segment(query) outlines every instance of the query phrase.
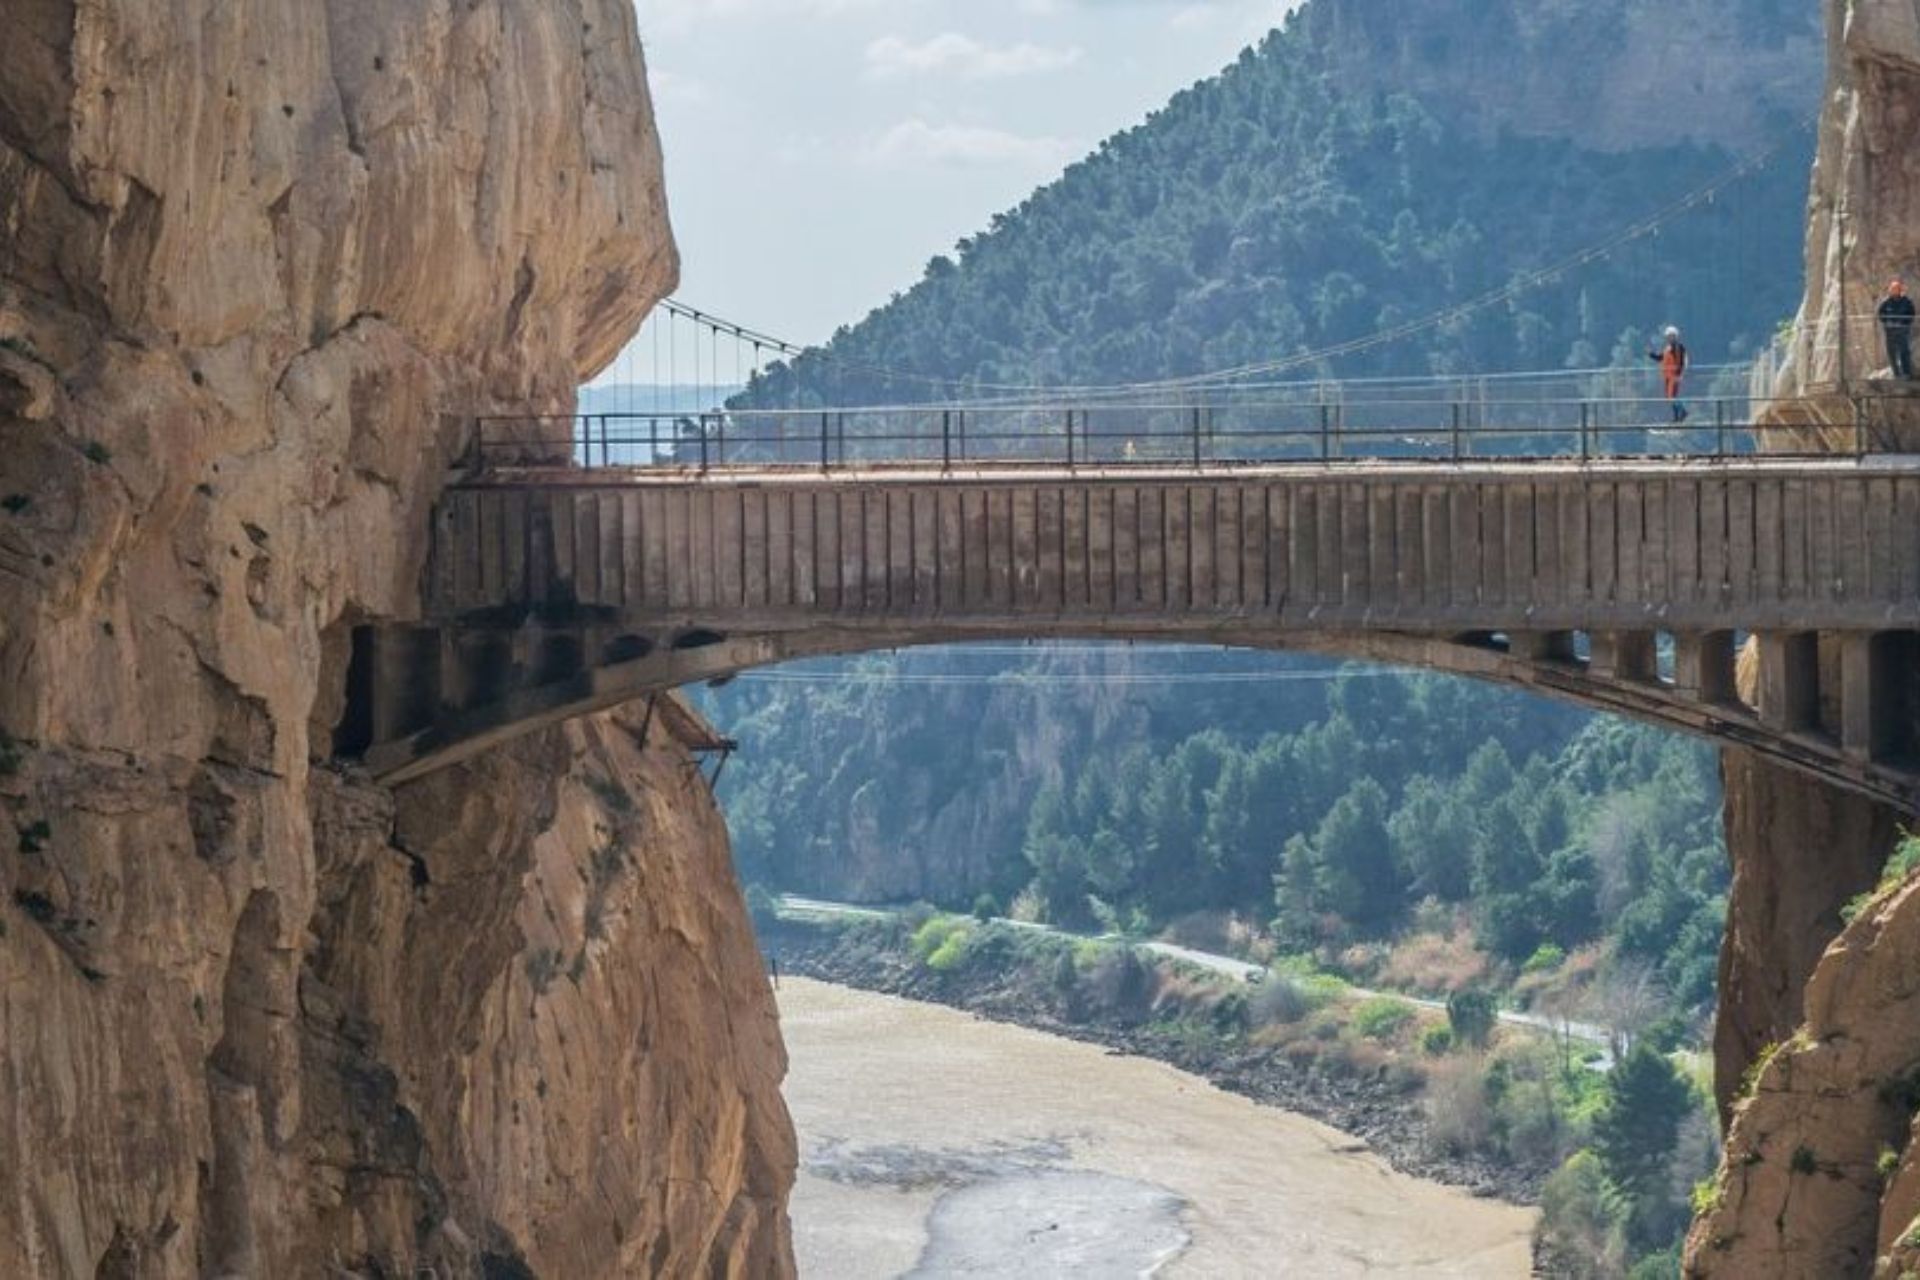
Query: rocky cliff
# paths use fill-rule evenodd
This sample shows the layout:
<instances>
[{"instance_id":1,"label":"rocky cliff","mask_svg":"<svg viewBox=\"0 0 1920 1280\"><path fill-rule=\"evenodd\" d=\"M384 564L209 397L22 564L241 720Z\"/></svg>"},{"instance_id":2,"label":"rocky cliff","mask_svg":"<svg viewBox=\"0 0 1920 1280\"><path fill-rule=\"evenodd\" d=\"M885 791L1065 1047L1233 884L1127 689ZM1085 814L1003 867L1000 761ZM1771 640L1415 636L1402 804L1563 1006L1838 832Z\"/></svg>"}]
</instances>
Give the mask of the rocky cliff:
<instances>
[{"instance_id":1,"label":"rocky cliff","mask_svg":"<svg viewBox=\"0 0 1920 1280\"><path fill-rule=\"evenodd\" d=\"M1912 1131L1920 1066L1920 958L1920 898L1909 888L1877 904L1843 929L1839 906L1874 885L1905 816L1789 778L1739 752L1726 761L1728 842L1735 872L1722 974L1717 1073L1723 1110L1731 1119L1717 1199L1695 1224L1685 1263L1692 1277L1830 1277L1903 1274L1920 1259L1907 1235L1920 1209ZM1920 116L1920 13L1903 0L1827 0L1829 86L1810 212L1808 291L1784 380L1788 393L1822 395L1839 383L1839 315L1868 311L1887 275L1920 267L1920 224L1909 213L1920 194L1913 125ZM1848 365L1856 379L1877 362L1855 346ZM1871 324L1850 329L1854 342L1872 338Z\"/></svg>"},{"instance_id":2,"label":"rocky cliff","mask_svg":"<svg viewBox=\"0 0 1920 1280\"><path fill-rule=\"evenodd\" d=\"M543 736L393 795L325 766L355 625L413 613L428 511L467 414L496 405L565 407L576 383L605 363L677 274L635 17L624 0L385 5L356 0L23 0L0 47L0 928L0 1275L123 1276L379 1274L777 1274L790 1270L782 1205L793 1162L777 1035L716 814L672 736L609 717Z\"/></svg>"}]
</instances>

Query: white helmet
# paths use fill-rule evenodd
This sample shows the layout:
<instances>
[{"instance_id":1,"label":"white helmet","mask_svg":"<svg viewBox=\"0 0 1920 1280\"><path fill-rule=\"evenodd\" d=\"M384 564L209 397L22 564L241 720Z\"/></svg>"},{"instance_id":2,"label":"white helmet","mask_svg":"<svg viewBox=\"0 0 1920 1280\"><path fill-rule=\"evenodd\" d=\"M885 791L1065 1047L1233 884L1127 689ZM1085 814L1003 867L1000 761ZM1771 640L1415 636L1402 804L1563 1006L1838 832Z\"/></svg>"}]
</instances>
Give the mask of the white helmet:
<instances>
[{"instance_id":1,"label":"white helmet","mask_svg":"<svg viewBox=\"0 0 1920 1280\"><path fill-rule=\"evenodd\" d=\"M1680 338L1681 333L1677 326L1668 325L1664 332L1664 336L1670 340L1676 340Z\"/></svg>"}]
</instances>

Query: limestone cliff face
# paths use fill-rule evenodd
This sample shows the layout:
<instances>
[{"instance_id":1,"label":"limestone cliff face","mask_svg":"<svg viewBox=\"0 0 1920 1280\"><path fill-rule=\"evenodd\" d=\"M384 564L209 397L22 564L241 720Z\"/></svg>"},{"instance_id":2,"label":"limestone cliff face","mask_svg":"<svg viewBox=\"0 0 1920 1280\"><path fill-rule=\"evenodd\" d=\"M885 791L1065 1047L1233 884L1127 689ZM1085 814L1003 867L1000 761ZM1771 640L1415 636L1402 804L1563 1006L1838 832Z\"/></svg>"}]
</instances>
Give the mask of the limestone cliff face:
<instances>
[{"instance_id":1,"label":"limestone cliff face","mask_svg":"<svg viewBox=\"0 0 1920 1280\"><path fill-rule=\"evenodd\" d=\"M1689 1276L1830 1278L1905 1274L1920 1258L1920 1150L1913 1145L1916 1106L1920 1104L1920 885L1910 885L1856 919L1823 958L1805 993L1805 1022L1758 1070L1751 1096L1739 1102L1728 1142L1719 1203L1696 1223L1687 1247Z\"/></svg>"},{"instance_id":2,"label":"limestone cliff face","mask_svg":"<svg viewBox=\"0 0 1920 1280\"><path fill-rule=\"evenodd\" d=\"M1912 1243L1895 1248L1920 1209L1911 1135L1920 1055L1920 1008L1913 997L1920 935L1920 898L1909 888L1843 928L1838 907L1875 883L1906 816L1792 778L1739 752L1726 754L1728 841L1735 868L1728 936L1723 958L1717 1072L1723 1110L1731 1116L1720 1203L1695 1224L1686 1258L1690 1276L1838 1277L1901 1272L1915 1261ZM1887 275L1920 267L1920 150L1913 145L1920 114L1920 12L1904 0L1828 0L1829 88L1814 184L1808 252L1808 294L1782 388L1789 395L1829 396L1838 422L1846 405L1831 389L1839 383L1839 316L1869 312ZM1851 377L1859 379L1881 365L1870 322L1849 327ZM1750 1098L1739 1087L1763 1045L1784 1045L1757 1073ZM1882 1177L1882 1156L1899 1163Z\"/></svg>"},{"instance_id":3,"label":"limestone cliff face","mask_svg":"<svg viewBox=\"0 0 1920 1280\"><path fill-rule=\"evenodd\" d=\"M0 1097L0 1275L467 1274L484 1264L573 1277L667 1268L757 1275L788 1270L782 1210L792 1139L778 1100L779 1048L718 825L678 747L659 737L642 752L611 719L570 729L391 796L323 768L356 623L413 612L429 508L467 414L493 406L565 408L576 383L606 362L677 273L635 20L626 0L486 0L398 5L358 0L22 0L0 54Z\"/></svg>"},{"instance_id":4,"label":"limestone cliff face","mask_svg":"<svg viewBox=\"0 0 1920 1280\"><path fill-rule=\"evenodd\" d=\"M1829 93L1820 123L1820 145L1811 198L1806 267L1807 293L1779 381L1780 417L1818 426L1852 420L1839 371L1844 348L1850 378L1862 380L1881 365L1871 308L1889 274L1920 268L1920 221L1909 215L1920 194L1920 161L1912 144L1914 124L1920 120L1920 14L1900 0L1830 0L1826 7ZM1873 883L1892 846L1902 816L1866 801L1811 785L1740 751L1728 751L1725 764L1728 843L1734 866L1728 938L1722 959L1717 1075L1723 1112L1757 1048L1790 1036L1801 1017L1800 993L1822 951L1840 930L1839 906ZM1833 663L1823 654L1822 686L1832 687ZM1802 445L1810 438L1795 432L1780 439ZM1840 443L1852 448L1852 431L1842 429Z\"/></svg>"}]
</instances>

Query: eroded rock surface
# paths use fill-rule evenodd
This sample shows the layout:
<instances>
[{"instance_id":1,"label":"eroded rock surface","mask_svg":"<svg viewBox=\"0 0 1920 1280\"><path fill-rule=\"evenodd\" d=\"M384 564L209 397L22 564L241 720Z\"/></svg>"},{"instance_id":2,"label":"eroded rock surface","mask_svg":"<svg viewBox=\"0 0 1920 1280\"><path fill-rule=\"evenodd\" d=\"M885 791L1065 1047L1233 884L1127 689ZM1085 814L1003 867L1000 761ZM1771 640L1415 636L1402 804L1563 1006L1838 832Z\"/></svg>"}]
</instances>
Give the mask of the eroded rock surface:
<instances>
[{"instance_id":1,"label":"eroded rock surface","mask_svg":"<svg viewBox=\"0 0 1920 1280\"><path fill-rule=\"evenodd\" d=\"M1843 928L1839 907L1876 883L1905 815L1798 780L1739 752L1726 756L1728 842L1734 865L1728 938L1723 952L1716 1069L1723 1111L1731 1115L1720 1200L1695 1223L1685 1259L1689 1276L1828 1278L1902 1273L1916 1262L1913 1243L1900 1244L1920 1208L1911 1132L1920 1064L1920 897L1910 887ZM1830 437L1851 418L1841 374L1841 315L1856 317L1847 327L1848 381L1857 392L1883 363L1870 310L1888 276L1920 269L1920 223L1908 214L1920 197L1920 157L1913 126L1920 117L1920 11L1904 0L1828 0L1829 84L1811 205L1807 297L1782 378L1781 391L1814 399L1797 417L1815 430L1793 438ZM1898 435L1920 423L1908 404L1881 424ZM1771 1045L1785 1046L1755 1067ZM1822 687L1832 673L1823 654Z\"/></svg>"},{"instance_id":2,"label":"eroded rock surface","mask_svg":"<svg viewBox=\"0 0 1920 1280\"><path fill-rule=\"evenodd\" d=\"M469 1273L605 1275L667 1269L757 1276L789 1270L783 1211L792 1139L776 1093L782 1059L718 823L681 749L658 733L643 754L614 719L574 726L392 796L321 767L340 714L353 626L413 614L431 504L471 413L494 407L567 409L576 384L608 361L677 272L635 19L627 0L490 0L400 5L358 0L23 0L0 43L0 1097L0 1275L135 1276Z\"/></svg>"}]
</instances>

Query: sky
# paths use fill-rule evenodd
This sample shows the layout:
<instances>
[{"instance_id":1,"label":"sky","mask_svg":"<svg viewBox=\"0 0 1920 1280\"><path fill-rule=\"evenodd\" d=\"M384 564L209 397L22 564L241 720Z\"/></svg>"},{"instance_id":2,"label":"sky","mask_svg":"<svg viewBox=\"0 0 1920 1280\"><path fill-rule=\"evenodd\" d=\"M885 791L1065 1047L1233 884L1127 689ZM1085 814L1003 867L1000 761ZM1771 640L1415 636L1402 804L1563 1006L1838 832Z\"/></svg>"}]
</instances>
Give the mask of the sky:
<instances>
[{"instance_id":1,"label":"sky","mask_svg":"<svg viewBox=\"0 0 1920 1280\"><path fill-rule=\"evenodd\" d=\"M1050 180L1106 137L1141 120L1179 90L1218 71L1280 20L1296 0L635 0L665 153L668 201L683 260L681 301L805 346L818 343L918 281L927 263ZM602 377L602 382L637 373L640 343L631 356Z\"/></svg>"}]
</instances>

